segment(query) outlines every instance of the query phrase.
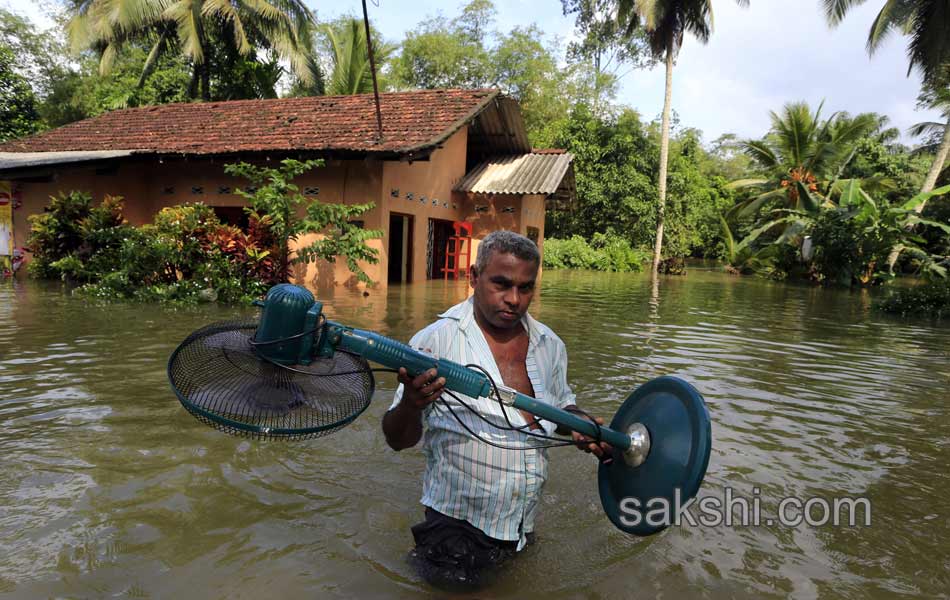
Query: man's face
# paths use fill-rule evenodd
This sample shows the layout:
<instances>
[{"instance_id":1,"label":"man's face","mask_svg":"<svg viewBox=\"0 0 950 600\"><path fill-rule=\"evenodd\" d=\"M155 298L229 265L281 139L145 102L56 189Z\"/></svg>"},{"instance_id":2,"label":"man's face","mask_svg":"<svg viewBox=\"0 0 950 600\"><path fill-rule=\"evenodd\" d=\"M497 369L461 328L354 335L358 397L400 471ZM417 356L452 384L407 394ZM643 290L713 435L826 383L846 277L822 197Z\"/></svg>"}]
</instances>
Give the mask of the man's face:
<instances>
[{"instance_id":1,"label":"man's face","mask_svg":"<svg viewBox=\"0 0 950 600\"><path fill-rule=\"evenodd\" d=\"M474 299L475 309L483 320L497 329L509 329L519 326L520 319L524 316L533 297L538 270L538 264L533 261L518 258L512 254L493 252L488 263L480 273L472 266L470 277L471 284L474 289Z\"/></svg>"}]
</instances>

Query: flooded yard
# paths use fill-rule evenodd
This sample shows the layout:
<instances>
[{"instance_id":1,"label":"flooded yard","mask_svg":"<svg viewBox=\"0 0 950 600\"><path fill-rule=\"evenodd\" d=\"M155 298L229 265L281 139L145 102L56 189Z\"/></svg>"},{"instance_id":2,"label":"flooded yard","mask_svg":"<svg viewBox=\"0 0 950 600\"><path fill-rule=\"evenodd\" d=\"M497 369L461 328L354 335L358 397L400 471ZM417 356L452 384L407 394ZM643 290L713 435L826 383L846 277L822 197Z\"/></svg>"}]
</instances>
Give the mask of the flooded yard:
<instances>
[{"instance_id":1,"label":"flooded yard","mask_svg":"<svg viewBox=\"0 0 950 600\"><path fill-rule=\"evenodd\" d=\"M685 597L730 598L795 597L853 598L938 597L950 587L950 326L882 317L870 311L867 293L818 289L693 269L686 278L663 278L655 290L647 275L547 271L531 313L559 333L569 349L569 378L582 408L608 419L631 391L650 378L671 373L690 381L705 396L712 419L712 456L700 497L758 496L763 516L775 516L783 497L866 497L872 505L871 526L755 526L679 527L643 540L616 531L602 512L596 489L596 460L572 449L550 449L550 471L537 526L539 540L512 563L489 594L510 598ZM423 518L419 500L424 460L418 448L396 453L386 446L379 424L396 384L393 375L379 375L373 404L353 425L329 437L300 442L257 442L223 435L196 422L180 407L166 380L166 360L186 334L211 321L253 316L254 309L209 305L191 308L93 303L69 296L59 286L26 281L0 285L0 595L12 597L128 597L151 598L416 597L433 593L404 561L412 540L408 527ZM342 289L319 293L330 319L405 340L467 294L465 283L432 281L363 295Z\"/></svg>"}]
</instances>

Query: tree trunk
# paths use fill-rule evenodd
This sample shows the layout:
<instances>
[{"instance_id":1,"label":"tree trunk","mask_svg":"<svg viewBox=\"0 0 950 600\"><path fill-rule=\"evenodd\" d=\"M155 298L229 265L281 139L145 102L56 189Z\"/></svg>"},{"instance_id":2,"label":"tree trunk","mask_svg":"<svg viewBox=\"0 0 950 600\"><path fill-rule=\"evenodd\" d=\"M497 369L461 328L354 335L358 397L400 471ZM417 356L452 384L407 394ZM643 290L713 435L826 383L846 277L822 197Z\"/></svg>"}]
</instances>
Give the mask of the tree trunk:
<instances>
[{"instance_id":1,"label":"tree trunk","mask_svg":"<svg viewBox=\"0 0 950 600\"><path fill-rule=\"evenodd\" d=\"M652 269L652 275L657 276L661 256L664 226L665 203L667 188L667 176L669 145L669 136L671 105L673 58L673 43L672 38L667 42L666 53L666 73L664 107L662 115L660 156L658 189L659 197L658 204L656 237Z\"/></svg>"},{"instance_id":2,"label":"tree trunk","mask_svg":"<svg viewBox=\"0 0 950 600\"><path fill-rule=\"evenodd\" d=\"M201 73L201 77L202 99L207 102L211 100L210 77L210 66L207 59L202 63Z\"/></svg>"},{"instance_id":3,"label":"tree trunk","mask_svg":"<svg viewBox=\"0 0 950 600\"><path fill-rule=\"evenodd\" d=\"M200 65L194 63L192 73L187 92L187 98L190 100L194 100L197 98L199 81L200 81L200 75L199 71Z\"/></svg>"},{"instance_id":4,"label":"tree trunk","mask_svg":"<svg viewBox=\"0 0 950 600\"><path fill-rule=\"evenodd\" d=\"M943 138L931 168L924 182L920 191L924 193L932 191L935 187L937 179L947 160L950 149L950 115L949 115L945 126ZM926 202L924 202L915 209L917 213L922 213Z\"/></svg>"}]
</instances>

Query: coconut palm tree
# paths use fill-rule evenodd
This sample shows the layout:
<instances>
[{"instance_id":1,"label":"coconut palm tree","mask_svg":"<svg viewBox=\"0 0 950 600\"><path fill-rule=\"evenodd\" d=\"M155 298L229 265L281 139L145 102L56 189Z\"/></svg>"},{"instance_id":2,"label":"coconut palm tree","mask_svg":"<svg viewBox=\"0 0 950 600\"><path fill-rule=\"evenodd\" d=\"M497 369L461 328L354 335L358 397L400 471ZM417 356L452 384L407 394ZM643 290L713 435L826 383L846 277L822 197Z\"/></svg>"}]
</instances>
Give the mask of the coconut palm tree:
<instances>
[{"instance_id":1,"label":"coconut palm tree","mask_svg":"<svg viewBox=\"0 0 950 600\"><path fill-rule=\"evenodd\" d=\"M666 73L664 104L661 131L661 153L659 166L657 224L652 271L655 276L658 271L662 250L669 150L669 134L672 88L672 69L686 32L692 33L704 45L708 40L713 28L712 0L617 0L618 20L625 28L628 35L640 27L645 29L652 54L656 60L665 62ZM748 0L735 0L742 6L748 5Z\"/></svg>"},{"instance_id":2,"label":"coconut palm tree","mask_svg":"<svg viewBox=\"0 0 950 600\"><path fill-rule=\"evenodd\" d=\"M926 122L917 124L910 129L910 133L915 136L926 135L932 136L932 142L917 150L919 151L934 152L935 158L920 191L928 192L934 188L940 175L945 169L950 151L950 85L937 90L933 89L925 90L920 97L920 103L928 108L940 111L946 123L932 122ZM920 206L918 212L922 212L924 206Z\"/></svg>"},{"instance_id":3,"label":"coconut palm tree","mask_svg":"<svg viewBox=\"0 0 950 600\"><path fill-rule=\"evenodd\" d=\"M908 75L915 67L922 73L925 87L936 90L946 90L950 84L950 8L946 0L885 0L884 5L872 24L868 35L867 49L870 56L875 52L889 33L896 30L909 36L907 50L909 60ZM947 120L944 126L943 139L929 173L921 188L921 192L932 191L950 151L950 115L945 114ZM863 4L867 0L823 0L828 21L833 27L839 23L851 8ZM920 213L924 207L922 203L917 209Z\"/></svg>"},{"instance_id":4,"label":"coconut palm tree","mask_svg":"<svg viewBox=\"0 0 950 600\"><path fill-rule=\"evenodd\" d=\"M754 214L765 204L784 199L783 205L786 209L816 211L821 207L813 202L813 198L830 195L835 182L853 155L859 141L869 135L881 132L886 125L886 117L867 112L853 117L844 113L836 113L823 120L821 116L823 104L813 113L806 102L793 102L785 105L781 113L771 112L772 127L765 139L741 141L740 145L765 173L765 177L738 180L729 184L734 188L753 188L760 193L734 206L733 215L744 216Z\"/></svg>"},{"instance_id":5,"label":"coconut palm tree","mask_svg":"<svg viewBox=\"0 0 950 600\"><path fill-rule=\"evenodd\" d=\"M302 0L72 0L73 16L67 25L67 33L74 50L94 49L100 53L100 73L105 74L109 72L116 56L123 44L135 41L146 41L152 45L138 84L141 88L155 67L159 58L169 52L177 51L186 55L193 65L193 76L188 95L194 99L200 89L203 99L210 99L210 71L207 58L215 35L223 36L242 56L253 57L260 48L270 49L290 64L291 69L302 82L310 84L318 78L318 71L309 44L314 17Z\"/></svg>"},{"instance_id":6,"label":"coconut palm tree","mask_svg":"<svg viewBox=\"0 0 950 600\"><path fill-rule=\"evenodd\" d=\"M324 26L329 53L332 60L330 75L326 89L327 95L347 95L373 92L372 76L365 30L362 20L355 18L346 18ZM381 41L379 35L371 31L377 68L385 64L394 53L396 46Z\"/></svg>"}]
</instances>

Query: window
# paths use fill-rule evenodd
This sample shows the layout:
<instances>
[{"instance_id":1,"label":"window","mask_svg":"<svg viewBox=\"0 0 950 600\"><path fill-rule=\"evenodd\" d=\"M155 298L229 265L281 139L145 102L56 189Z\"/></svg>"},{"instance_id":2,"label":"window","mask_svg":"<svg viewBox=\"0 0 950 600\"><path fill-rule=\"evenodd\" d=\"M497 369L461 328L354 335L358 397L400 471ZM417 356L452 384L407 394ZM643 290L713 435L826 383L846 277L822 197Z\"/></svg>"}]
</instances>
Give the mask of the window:
<instances>
[{"instance_id":1,"label":"window","mask_svg":"<svg viewBox=\"0 0 950 600\"><path fill-rule=\"evenodd\" d=\"M304 195L311 196L319 195L320 189L319 187L309 186L310 187L305 187L304 191Z\"/></svg>"},{"instance_id":2,"label":"window","mask_svg":"<svg viewBox=\"0 0 950 600\"><path fill-rule=\"evenodd\" d=\"M537 245L539 238L539 229L536 227L527 226L527 236L531 240Z\"/></svg>"},{"instance_id":3,"label":"window","mask_svg":"<svg viewBox=\"0 0 950 600\"><path fill-rule=\"evenodd\" d=\"M192 186L191 189L191 194L194 195L202 195L204 194L204 190L203 186Z\"/></svg>"},{"instance_id":4,"label":"window","mask_svg":"<svg viewBox=\"0 0 950 600\"><path fill-rule=\"evenodd\" d=\"M173 195L175 192L175 188L172 186L167 186L163 188L162 193L164 195Z\"/></svg>"},{"instance_id":5,"label":"window","mask_svg":"<svg viewBox=\"0 0 950 600\"><path fill-rule=\"evenodd\" d=\"M229 186L219 186L217 189L217 194L222 195L227 195L232 193L231 187Z\"/></svg>"}]
</instances>

